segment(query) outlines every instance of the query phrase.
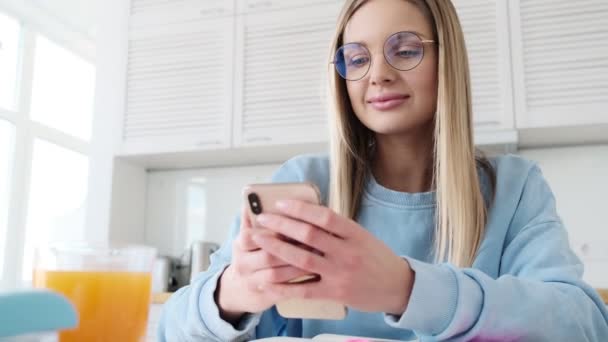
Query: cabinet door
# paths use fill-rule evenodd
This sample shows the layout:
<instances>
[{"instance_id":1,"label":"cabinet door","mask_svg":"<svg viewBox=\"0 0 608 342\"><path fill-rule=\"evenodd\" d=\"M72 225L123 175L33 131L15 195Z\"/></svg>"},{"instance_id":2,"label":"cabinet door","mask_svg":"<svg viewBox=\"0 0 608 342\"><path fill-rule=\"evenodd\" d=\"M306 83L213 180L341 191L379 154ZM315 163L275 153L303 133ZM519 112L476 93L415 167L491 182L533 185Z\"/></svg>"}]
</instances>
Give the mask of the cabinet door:
<instances>
[{"instance_id":1,"label":"cabinet door","mask_svg":"<svg viewBox=\"0 0 608 342\"><path fill-rule=\"evenodd\" d=\"M228 147L231 139L233 44L234 20L232 16L227 18L203 19L176 24L152 25L131 30L129 39L127 77L127 96L123 128L123 154L154 152L182 151Z\"/></svg>"},{"instance_id":2,"label":"cabinet door","mask_svg":"<svg viewBox=\"0 0 608 342\"><path fill-rule=\"evenodd\" d=\"M324 91L329 64L329 43L335 28L335 24L341 5L337 2L329 5L249 14L238 17L236 28L235 113L235 145L240 146L317 142L327 140L327 111Z\"/></svg>"},{"instance_id":3,"label":"cabinet door","mask_svg":"<svg viewBox=\"0 0 608 342\"><path fill-rule=\"evenodd\" d=\"M157 25L181 23L188 21L204 19L212 19L233 16L235 6L233 0L131 0L130 7L130 25L131 29L143 28L150 27L150 25Z\"/></svg>"},{"instance_id":4,"label":"cabinet door","mask_svg":"<svg viewBox=\"0 0 608 342\"><path fill-rule=\"evenodd\" d=\"M514 118L511 76L508 21L507 12L508 7L505 0L453 0L463 27L469 57L473 103L474 124L476 133L514 128Z\"/></svg>"},{"instance_id":5,"label":"cabinet door","mask_svg":"<svg viewBox=\"0 0 608 342\"><path fill-rule=\"evenodd\" d=\"M518 128L525 128L608 124L608 31L608 2L604 0L511 0L511 8L513 39L513 57L517 119Z\"/></svg>"},{"instance_id":6,"label":"cabinet door","mask_svg":"<svg viewBox=\"0 0 608 342\"><path fill-rule=\"evenodd\" d=\"M307 8L312 6L338 4L343 4L344 0L316 0L300 1L278 0L237 0L237 9L238 13L259 13L284 9L294 9Z\"/></svg>"}]
</instances>

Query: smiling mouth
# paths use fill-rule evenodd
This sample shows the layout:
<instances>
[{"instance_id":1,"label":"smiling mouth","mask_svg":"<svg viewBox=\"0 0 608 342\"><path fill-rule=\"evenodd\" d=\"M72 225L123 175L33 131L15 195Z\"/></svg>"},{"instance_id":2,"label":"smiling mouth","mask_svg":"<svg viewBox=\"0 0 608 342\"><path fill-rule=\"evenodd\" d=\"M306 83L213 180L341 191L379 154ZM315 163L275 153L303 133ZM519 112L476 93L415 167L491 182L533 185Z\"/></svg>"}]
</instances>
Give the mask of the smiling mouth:
<instances>
[{"instance_id":1,"label":"smiling mouth","mask_svg":"<svg viewBox=\"0 0 608 342\"><path fill-rule=\"evenodd\" d=\"M375 109L381 111L385 111L394 109L402 105L407 102L411 97L407 95L402 96L393 96L384 98L374 99L368 102L369 105Z\"/></svg>"}]
</instances>

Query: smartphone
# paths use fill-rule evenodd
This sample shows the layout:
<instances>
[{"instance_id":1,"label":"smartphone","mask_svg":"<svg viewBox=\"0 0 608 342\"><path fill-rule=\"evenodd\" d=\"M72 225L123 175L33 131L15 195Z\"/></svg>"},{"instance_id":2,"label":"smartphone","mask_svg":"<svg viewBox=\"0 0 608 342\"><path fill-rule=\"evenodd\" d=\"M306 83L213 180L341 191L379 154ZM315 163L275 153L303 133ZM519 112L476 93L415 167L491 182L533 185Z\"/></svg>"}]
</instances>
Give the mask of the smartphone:
<instances>
[{"instance_id":1,"label":"smartphone","mask_svg":"<svg viewBox=\"0 0 608 342\"><path fill-rule=\"evenodd\" d=\"M262 213L279 213L274 204L280 200L298 200L319 205L321 204L320 193L316 185L312 183L267 183L265 184L251 184L245 187L243 191L243 196L248 209L247 212L254 228L262 228L256 225L256 216ZM323 300L291 299L277 304L277 309L280 315L287 318L318 319L327 319L340 320L345 318L347 310L345 306L339 303ZM292 283L313 282L319 280L319 276L315 274L311 274L291 280L286 283ZM285 240L300 247L321 255L322 253L296 241L286 238Z\"/></svg>"}]
</instances>

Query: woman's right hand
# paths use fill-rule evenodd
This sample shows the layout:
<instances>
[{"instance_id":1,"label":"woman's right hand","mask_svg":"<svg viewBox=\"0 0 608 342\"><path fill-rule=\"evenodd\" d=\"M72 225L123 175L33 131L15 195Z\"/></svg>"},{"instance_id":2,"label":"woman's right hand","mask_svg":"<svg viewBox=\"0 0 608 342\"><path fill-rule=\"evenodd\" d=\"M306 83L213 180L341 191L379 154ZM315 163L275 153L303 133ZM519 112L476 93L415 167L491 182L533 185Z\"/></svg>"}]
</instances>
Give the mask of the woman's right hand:
<instances>
[{"instance_id":1,"label":"woman's right hand","mask_svg":"<svg viewBox=\"0 0 608 342\"><path fill-rule=\"evenodd\" d=\"M242 210L240 231L233 244L232 262L225 270L220 279L218 288L215 294L215 299L223 319L234 324L238 321L244 313L258 313L270 308L282 299L264 291L264 285L272 283L279 284L311 273L294 267L260 249L251 237L255 234L276 234L265 229L253 228L248 216L246 205Z\"/></svg>"}]
</instances>

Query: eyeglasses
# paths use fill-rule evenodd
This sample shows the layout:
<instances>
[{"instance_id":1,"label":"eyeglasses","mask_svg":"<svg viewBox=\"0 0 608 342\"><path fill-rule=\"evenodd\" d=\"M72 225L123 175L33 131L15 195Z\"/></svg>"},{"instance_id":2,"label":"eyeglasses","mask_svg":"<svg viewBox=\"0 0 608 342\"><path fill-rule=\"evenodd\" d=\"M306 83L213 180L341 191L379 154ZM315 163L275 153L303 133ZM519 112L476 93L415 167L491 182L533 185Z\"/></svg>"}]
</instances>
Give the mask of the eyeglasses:
<instances>
[{"instance_id":1,"label":"eyeglasses","mask_svg":"<svg viewBox=\"0 0 608 342\"><path fill-rule=\"evenodd\" d=\"M422 40L416 33L405 31L396 33L388 37L384 44L383 51L384 56L389 65L398 70L403 71L411 70L417 67L423 59L424 55L424 45L436 42L433 40ZM362 44L358 43L351 43L341 46L336 52L335 57L332 63L341 77L349 81L356 81L362 79L368 72L371 66L371 54L367 48Z\"/></svg>"}]
</instances>

